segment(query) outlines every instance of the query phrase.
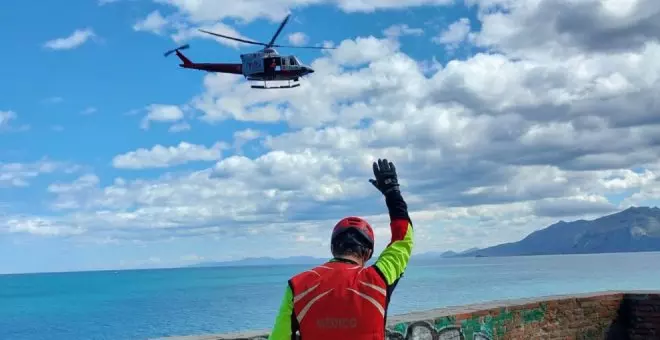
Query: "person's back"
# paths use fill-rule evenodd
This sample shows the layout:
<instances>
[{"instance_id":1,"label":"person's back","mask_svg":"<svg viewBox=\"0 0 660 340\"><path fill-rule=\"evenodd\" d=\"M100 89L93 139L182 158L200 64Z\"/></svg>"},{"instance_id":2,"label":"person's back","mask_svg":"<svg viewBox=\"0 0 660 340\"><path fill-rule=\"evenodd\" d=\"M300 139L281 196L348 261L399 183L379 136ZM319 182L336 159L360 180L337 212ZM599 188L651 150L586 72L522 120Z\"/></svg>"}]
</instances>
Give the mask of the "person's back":
<instances>
[{"instance_id":1,"label":"person's back","mask_svg":"<svg viewBox=\"0 0 660 340\"><path fill-rule=\"evenodd\" d=\"M326 263L296 275L289 280L285 295L277 318L269 339L274 340L296 339L296 332L300 333L301 340L350 339L360 340L385 339L385 324L389 302L395 287L407 266L412 251L413 237L412 224L407 210L407 206L401 195L394 166L386 160L379 160L378 165L374 162L374 173L377 180L370 180L385 196L390 218L392 236L391 241L372 266L363 266L373 255L374 235L371 226L361 218L347 217L338 222L333 230L331 248L334 258Z\"/></svg>"}]
</instances>

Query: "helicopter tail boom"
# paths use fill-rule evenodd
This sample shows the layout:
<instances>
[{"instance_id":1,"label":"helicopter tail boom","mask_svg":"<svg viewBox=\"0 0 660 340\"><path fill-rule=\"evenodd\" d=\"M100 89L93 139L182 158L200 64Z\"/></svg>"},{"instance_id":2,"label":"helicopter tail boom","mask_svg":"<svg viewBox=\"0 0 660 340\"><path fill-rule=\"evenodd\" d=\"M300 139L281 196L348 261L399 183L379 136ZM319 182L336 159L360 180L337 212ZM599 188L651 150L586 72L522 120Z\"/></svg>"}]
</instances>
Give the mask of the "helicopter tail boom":
<instances>
[{"instance_id":1,"label":"helicopter tail boom","mask_svg":"<svg viewBox=\"0 0 660 340\"><path fill-rule=\"evenodd\" d=\"M182 62L181 66L187 66L195 64L191 62L187 57L177 50L176 53L177 56Z\"/></svg>"},{"instance_id":2,"label":"helicopter tail boom","mask_svg":"<svg viewBox=\"0 0 660 340\"><path fill-rule=\"evenodd\" d=\"M165 58L173 53L175 53L182 63L178 65L183 68L200 70L210 72L225 73L238 74L242 74L242 64L228 63L197 63L193 62L184 55L184 54L179 51L191 47L187 44L168 51L164 53Z\"/></svg>"},{"instance_id":3,"label":"helicopter tail boom","mask_svg":"<svg viewBox=\"0 0 660 340\"><path fill-rule=\"evenodd\" d=\"M242 64L232 63L195 63L187 64L186 63L178 65L183 68L194 69L209 72L219 73L238 74L243 74L242 69Z\"/></svg>"}]
</instances>

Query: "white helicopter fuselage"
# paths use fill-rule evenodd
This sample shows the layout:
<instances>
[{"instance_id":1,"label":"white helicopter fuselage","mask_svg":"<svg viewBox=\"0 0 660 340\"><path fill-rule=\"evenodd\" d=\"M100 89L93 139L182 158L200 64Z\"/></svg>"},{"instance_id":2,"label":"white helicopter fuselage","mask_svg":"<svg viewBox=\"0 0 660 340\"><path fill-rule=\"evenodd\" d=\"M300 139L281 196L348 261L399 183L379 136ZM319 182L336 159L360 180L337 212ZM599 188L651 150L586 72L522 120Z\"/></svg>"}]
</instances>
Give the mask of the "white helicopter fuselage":
<instances>
[{"instance_id":1,"label":"white helicopter fuselage","mask_svg":"<svg viewBox=\"0 0 660 340\"><path fill-rule=\"evenodd\" d=\"M242 66L242 72L245 77L251 80L272 80L277 81L296 80L300 77L315 72L312 68L301 63L296 56L292 55L286 56L281 56L274 49L270 48L264 50L240 55Z\"/></svg>"}]
</instances>

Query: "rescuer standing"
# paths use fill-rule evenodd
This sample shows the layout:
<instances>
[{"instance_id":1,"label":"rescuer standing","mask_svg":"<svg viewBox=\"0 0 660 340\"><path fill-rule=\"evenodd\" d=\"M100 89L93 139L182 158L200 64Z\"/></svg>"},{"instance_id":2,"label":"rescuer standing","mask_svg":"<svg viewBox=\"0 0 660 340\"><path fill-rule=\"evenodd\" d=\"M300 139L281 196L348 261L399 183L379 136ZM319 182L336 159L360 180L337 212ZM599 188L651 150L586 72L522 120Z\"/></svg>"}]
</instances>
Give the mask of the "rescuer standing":
<instances>
[{"instance_id":1,"label":"rescuer standing","mask_svg":"<svg viewBox=\"0 0 660 340\"><path fill-rule=\"evenodd\" d=\"M295 339L298 332L302 340L372 340L385 338L385 325L390 298L409 261L413 245L413 226L400 190L395 165L385 159L373 163L374 179L368 180L384 195L390 218L391 240L373 265L365 267L365 263L372 257L375 241L373 229L367 221L358 217L347 217L340 220L333 229L331 239L331 252L333 257L330 261L294 276L289 280L274 327L268 340L286 340Z\"/></svg>"}]
</instances>

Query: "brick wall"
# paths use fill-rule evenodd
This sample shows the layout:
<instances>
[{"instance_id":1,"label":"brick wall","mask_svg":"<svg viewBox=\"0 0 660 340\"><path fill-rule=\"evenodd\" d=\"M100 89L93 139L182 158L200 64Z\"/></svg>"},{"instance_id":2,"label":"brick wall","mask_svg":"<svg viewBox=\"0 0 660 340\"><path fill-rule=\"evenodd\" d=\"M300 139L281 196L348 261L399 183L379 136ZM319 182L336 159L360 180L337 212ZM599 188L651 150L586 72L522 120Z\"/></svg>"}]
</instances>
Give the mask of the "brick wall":
<instances>
[{"instance_id":1,"label":"brick wall","mask_svg":"<svg viewBox=\"0 0 660 340\"><path fill-rule=\"evenodd\" d=\"M660 291L658 292L613 292L502 301L497 301L484 304L445 308L390 317L387 330L387 340L500 340L507 339L590 340L594 339L613 340L660 340ZM267 339L267 331L238 334L195 337L185 337L190 340L211 340L220 339L243 340L258 340Z\"/></svg>"},{"instance_id":2,"label":"brick wall","mask_svg":"<svg viewBox=\"0 0 660 340\"><path fill-rule=\"evenodd\" d=\"M643 339L660 339L660 293L639 293L637 294L627 294L620 307L618 317L614 323L612 329L620 339L640 340ZM613 337L610 339L618 339Z\"/></svg>"},{"instance_id":3,"label":"brick wall","mask_svg":"<svg viewBox=\"0 0 660 340\"><path fill-rule=\"evenodd\" d=\"M388 330L388 340L421 339L427 340L446 339L485 340L490 339L607 339L611 324L617 317L619 307L624 299L624 293L610 293L608 294L593 294L573 296L558 296L546 298L504 301L453 309L432 311L425 315L417 315L417 320L411 320L416 316L411 315L402 320L392 320Z\"/></svg>"}]
</instances>

